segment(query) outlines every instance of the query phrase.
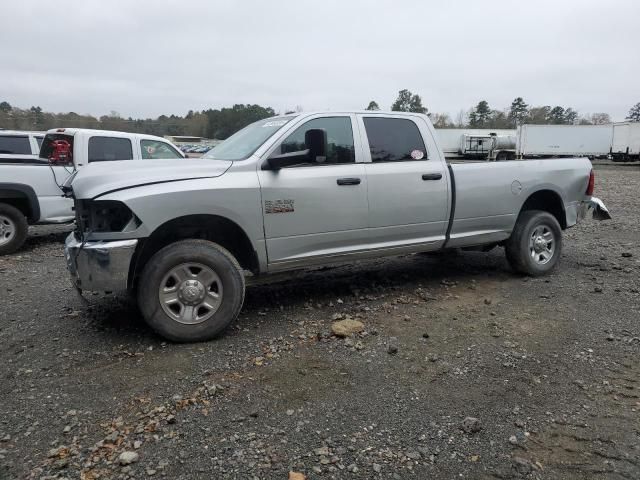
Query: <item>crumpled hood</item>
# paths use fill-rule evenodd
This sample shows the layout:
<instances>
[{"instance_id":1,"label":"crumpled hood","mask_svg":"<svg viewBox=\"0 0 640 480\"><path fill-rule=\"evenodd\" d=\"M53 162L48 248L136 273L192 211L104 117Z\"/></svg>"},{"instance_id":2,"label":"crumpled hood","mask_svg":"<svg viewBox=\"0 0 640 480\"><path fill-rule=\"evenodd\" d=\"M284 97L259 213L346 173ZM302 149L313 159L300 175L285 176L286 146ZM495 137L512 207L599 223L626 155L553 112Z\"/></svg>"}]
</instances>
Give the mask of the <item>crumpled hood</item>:
<instances>
[{"instance_id":1,"label":"crumpled hood","mask_svg":"<svg viewBox=\"0 0 640 480\"><path fill-rule=\"evenodd\" d=\"M109 192L150 184L170 182L192 179L217 177L221 175L231 166L233 162L220 160L206 159L187 159L139 160L109 161L92 163L80 169L74 177L71 184L75 198L90 199Z\"/></svg>"}]
</instances>

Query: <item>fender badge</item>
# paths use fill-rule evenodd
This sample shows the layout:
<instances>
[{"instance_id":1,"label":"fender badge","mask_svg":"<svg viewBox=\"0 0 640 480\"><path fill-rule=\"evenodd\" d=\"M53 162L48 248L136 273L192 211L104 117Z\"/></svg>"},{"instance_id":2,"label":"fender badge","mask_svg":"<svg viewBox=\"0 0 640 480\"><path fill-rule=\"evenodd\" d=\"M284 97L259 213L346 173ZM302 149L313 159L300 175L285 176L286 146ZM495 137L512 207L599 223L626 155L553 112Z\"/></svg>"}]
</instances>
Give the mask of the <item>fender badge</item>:
<instances>
[{"instance_id":1,"label":"fender badge","mask_svg":"<svg viewBox=\"0 0 640 480\"><path fill-rule=\"evenodd\" d=\"M294 206L294 199L280 199L276 200L265 200L265 214L282 213L289 213L295 211Z\"/></svg>"}]
</instances>

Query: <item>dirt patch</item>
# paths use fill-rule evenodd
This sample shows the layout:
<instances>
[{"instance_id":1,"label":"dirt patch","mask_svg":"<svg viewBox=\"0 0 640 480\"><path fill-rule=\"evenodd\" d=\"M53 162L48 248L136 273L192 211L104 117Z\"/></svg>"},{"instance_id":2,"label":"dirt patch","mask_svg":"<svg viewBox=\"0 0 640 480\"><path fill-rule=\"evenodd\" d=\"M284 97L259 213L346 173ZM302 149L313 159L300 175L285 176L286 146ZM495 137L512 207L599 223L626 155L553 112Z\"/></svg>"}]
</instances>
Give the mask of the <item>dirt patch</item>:
<instances>
[{"instance_id":1,"label":"dirt patch","mask_svg":"<svg viewBox=\"0 0 640 480\"><path fill-rule=\"evenodd\" d=\"M559 268L549 277L529 279L511 273L500 248L488 253L465 252L458 255L398 257L300 273L295 279L250 287L240 320L222 339L202 344L173 345L157 337L141 322L136 308L123 296L91 295L86 303L79 300L67 279L60 243L65 234L64 227L40 228L25 252L0 258L0 376L0 478L287 478L289 471L303 472L310 478L581 478L628 479L640 477L639 373L640 333L640 169L598 168L595 188L615 216L611 222L586 222L565 232L565 247ZM341 340L330 333L336 317L362 321L364 330ZM135 462L122 466L117 459L123 451L136 451ZM468 417L478 420L470 429Z\"/></svg>"}]
</instances>

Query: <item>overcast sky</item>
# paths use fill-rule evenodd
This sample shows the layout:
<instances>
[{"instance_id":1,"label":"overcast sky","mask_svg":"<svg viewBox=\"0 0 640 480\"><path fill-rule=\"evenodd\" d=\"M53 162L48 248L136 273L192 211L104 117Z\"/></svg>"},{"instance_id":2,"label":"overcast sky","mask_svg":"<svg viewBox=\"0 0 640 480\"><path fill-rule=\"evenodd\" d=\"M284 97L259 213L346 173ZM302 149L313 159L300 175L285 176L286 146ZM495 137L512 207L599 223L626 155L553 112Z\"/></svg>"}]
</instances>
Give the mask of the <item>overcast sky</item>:
<instances>
[{"instance_id":1,"label":"overcast sky","mask_svg":"<svg viewBox=\"0 0 640 480\"><path fill-rule=\"evenodd\" d=\"M421 95L430 112L447 112L453 117L485 98L492 108L507 108L515 96L522 96L530 105L558 105L576 108L580 113L607 112L616 120L623 120L631 106L640 101L640 41L638 37L640 6L639 0L476 1L377 0L273 0L269 1L123 0L2 0L0 35L0 99L22 108L38 105L47 111L104 114L114 110L125 116L146 117L226 106L236 103L256 103L282 111L300 105L305 110L362 109L373 99L387 110L403 87Z\"/></svg>"}]
</instances>

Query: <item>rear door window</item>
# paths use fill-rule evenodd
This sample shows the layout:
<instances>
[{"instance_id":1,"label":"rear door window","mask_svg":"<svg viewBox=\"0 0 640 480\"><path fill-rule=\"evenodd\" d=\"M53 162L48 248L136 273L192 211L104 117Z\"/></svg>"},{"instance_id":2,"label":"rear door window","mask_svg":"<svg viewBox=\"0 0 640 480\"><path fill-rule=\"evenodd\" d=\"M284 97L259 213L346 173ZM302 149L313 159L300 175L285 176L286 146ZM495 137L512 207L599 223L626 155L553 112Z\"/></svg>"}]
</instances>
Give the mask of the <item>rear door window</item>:
<instances>
[{"instance_id":1,"label":"rear door window","mask_svg":"<svg viewBox=\"0 0 640 480\"><path fill-rule=\"evenodd\" d=\"M391 162L404 161L427 160L427 152L423 139L417 126L412 120L399 118L366 117L363 119L369 144L372 162Z\"/></svg>"},{"instance_id":2,"label":"rear door window","mask_svg":"<svg viewBox=\"0 0 640 480\"><path fill-rule=\"evenodd\" d=\"M105 161L128 160L133 159L132 144L129 139L125 138L94 136L89 139L88 146L88 162L94 162Z\"/></svg>"},{"instance_id":3,"label":"rear door window","mask_svg":"<svg viewBox=\"0 0 640 480\"><path fill-rule=\"evenodd\" d=\"M30 141L28 136L10 135L0 135L0 154L7 154L30 155L32 154Z\"/></svg>"},{"instance_id":4,"label":"rear door window","mask_svg":"<svg viewBox=\"0 0 640 480\"><path fill-rule=\"evenodd\" d=\"M143 140L140 141L141 149L142 159L172 159L183 158L175 149L165 142L154 140Z\"/></svg>"}]
</instances>

